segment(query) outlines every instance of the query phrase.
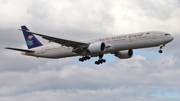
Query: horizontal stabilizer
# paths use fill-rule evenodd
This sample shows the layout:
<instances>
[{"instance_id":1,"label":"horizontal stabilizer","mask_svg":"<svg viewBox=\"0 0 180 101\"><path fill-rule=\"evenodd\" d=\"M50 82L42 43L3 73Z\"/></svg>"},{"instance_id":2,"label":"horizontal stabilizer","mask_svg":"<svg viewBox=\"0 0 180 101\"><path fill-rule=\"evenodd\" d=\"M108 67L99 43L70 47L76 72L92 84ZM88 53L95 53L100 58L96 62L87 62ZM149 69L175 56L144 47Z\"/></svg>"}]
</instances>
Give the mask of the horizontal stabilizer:
<instances>
[{"instance_id":1,"label":"horizontal stabilizer","mask_svg":"<svg viewBox=\"0 0 180 101\"><path fill-rule=\"evenodd\" d=\"M13 48L7 47L5 49L15 50L15 51L28 52L34 52L36 51L24 49Z\"/></svg>"}]
</instances>

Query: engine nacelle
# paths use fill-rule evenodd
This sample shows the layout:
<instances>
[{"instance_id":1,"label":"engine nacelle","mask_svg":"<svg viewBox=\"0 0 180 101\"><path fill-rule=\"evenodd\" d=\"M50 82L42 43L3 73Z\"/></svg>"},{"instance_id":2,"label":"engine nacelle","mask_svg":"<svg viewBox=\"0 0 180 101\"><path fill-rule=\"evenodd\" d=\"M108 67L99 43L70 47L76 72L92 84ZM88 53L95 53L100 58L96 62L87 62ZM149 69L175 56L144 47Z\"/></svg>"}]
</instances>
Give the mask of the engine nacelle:
<instances>
[{"instance_id":1,"label":"engine nacelle","mask_svg":"<svg viewBox=\"0 0 180 101\"><path fill-rule=\"evenodd\" d=\"M101 53L105 51L106 50L106 46L104 42L94 42L96 43L91 43L88 48L88 50L92 53Z\"/></svg>"},{"instance_id":2,"label":"engine nacelle","mask_svg":"<svg viewBox=\"0 0 180 101\"><path fill-rule=\"evenodd\" d=\"M115 53L115 56L121 59L125 59L130 58L133 56L133 50L126 50L124 51L119 51Z\"/></svg>"}]
</instances>

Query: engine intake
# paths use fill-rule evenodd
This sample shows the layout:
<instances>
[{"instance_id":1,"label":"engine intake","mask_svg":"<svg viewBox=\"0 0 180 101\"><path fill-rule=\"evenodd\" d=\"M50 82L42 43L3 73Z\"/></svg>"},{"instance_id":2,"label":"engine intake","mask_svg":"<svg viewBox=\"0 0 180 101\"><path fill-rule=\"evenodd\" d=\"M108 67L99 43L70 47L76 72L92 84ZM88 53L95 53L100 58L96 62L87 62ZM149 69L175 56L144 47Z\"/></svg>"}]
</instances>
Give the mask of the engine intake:
<instances>
[{"instance_id":1,"label":"engine intake","mask_svg":"<svg viewBox=\"0 0 180 101\"><path fill-rule=\"evenodd\" d=\"M115 53L115 56L121 59L125 59L130 58L133 56L133 50L126 50L124 51L119 51Z\"/></svg>"},{"instance_id":2,"label":"engine intake","mask_svg":"<svg viewBox=\"0 0 180 101\"><path fill-rule=\"evenodd\" d=\"M100 53L105 52L106 48L106 46L104 42L94 42L96 43L91 43L88 48L88 50L92 53Z\"/></svg>"}]
</instances>

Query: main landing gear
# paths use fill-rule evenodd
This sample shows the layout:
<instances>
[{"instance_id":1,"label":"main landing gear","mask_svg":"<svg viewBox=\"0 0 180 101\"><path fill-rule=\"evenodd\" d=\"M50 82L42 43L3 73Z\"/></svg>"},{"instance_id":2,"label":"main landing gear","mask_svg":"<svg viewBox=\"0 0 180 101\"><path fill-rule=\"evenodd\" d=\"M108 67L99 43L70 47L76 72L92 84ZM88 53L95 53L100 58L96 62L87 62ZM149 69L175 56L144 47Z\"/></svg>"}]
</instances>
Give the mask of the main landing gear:
<instances>
[{"instance_id":1,"label":"main landing gear","mask_svg":"<svg viewBox=\"0 0 180 101\"><path fill-rule=\"evenodd\" d=\"M99 59L96 61L95 62L96 66L97 65L107 62L106 61L105 59L101 59L103 58L103 54L101 55L99 55Z\"/></svg>"},{"instance_id":2,"label":"main landing gear","mask_svg":"<svg viewBox=\"0 0 180 101\"><path fill-rule=\"evenodd\" d=\"M81 58L79 58L79 61L83 62L90 59L92 57L88 56L84 56Z\"/></svg>"},{"instance_id":3,"label":"main landing gear","mask_svg":"<svg viewBox=\"0 0 180 101\"><path fill-rule=\"evenodd\" d=\"M103 54L101 55L99 55L99 59L96 61L95 62L96 66L97 65L107 62L106 61L105 59L101 59L103 58ZM84 56L78 59L80 60L78 61L83 62L90 59L92 57L88 56Z\"/></svg>"},{"instance_id":4,"label":"main landing gear","mask_svg":"<svg viewBox=\"0 0 180 101\"><path fill-rule=\"evenodd\" d=\"M100 59L97 61L95 61L95 64L98 65L106 62L106 60L104 59Z\"/></svg>"},{"instance_id":5,"label":"main landing gear","mask_svg":"<svg viewBox=\"0 0 180 101\"><path fill-rule=\"evenodd\" d=\"M160 48L159 53L163 53L162 48L166 45L162 44L164 45L160 45Z\"/></svg>"}]
</instances>

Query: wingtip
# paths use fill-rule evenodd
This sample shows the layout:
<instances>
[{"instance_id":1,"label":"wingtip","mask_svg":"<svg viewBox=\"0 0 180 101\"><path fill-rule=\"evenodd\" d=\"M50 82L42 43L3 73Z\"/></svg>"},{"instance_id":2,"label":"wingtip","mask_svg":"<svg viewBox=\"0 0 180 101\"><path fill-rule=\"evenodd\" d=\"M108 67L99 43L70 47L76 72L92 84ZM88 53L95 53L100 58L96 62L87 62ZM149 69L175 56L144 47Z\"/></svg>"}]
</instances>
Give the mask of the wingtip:
<instances>
[{"instance_id":1,"label":"wingtip","mask_svg":"<svg viewBox=\"0 0 180 101\"><path fill-rule=\"evenodd\" d=\"M9 49L9 47L4 47L4 49Z\"/></svg>"}]
</instances>

